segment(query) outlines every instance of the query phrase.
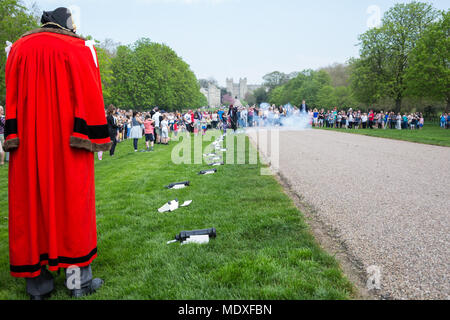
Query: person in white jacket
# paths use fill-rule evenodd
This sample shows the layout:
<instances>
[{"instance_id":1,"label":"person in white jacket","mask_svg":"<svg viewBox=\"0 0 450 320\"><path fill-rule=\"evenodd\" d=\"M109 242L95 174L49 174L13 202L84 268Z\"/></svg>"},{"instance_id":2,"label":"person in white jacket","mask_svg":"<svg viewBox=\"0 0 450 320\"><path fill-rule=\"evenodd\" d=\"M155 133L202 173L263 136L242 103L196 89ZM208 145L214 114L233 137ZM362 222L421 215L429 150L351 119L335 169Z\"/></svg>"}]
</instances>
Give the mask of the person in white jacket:
<instances>
[{"instance_id":1,"label":"person in white jacket","mask_svg":"<svg viewBox=\"0 0 450 320\"><path fill-rule=\"evenodd\" d=\"M160 121L161 113L159 112L159 108L155 108L155 112L153 116L152 117L153 122L154 120L155 132L155 139L158 145L159 144L161 143L161 134Z\"/></svg>"}]
</instances>

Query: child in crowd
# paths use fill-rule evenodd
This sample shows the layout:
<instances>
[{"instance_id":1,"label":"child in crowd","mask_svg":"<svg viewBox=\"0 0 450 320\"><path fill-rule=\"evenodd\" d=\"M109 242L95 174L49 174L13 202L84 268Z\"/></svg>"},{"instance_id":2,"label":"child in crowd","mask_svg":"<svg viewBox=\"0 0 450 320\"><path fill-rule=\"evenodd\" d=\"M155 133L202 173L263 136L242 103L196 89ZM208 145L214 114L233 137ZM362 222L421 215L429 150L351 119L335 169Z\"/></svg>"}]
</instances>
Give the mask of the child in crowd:
<instances>
[{"instance_id":1,"label":"child in crowd","mask_svg":"<svg viewBox=\"0 0 450 320\"><path fill-rule=\"evenodd\" d=\"M169 123L168 118L166 114L164 114L163 119L161 122L161 136L162 140L161 143L165 145L168 145L169 139Z\"/></svg>"},{"instance_id":2,"label":"child in crowd","mask_svg":"<svg viewBox=\"0 0 450 320\"><path fill-rule=\"evenodd\" d=\"M154 143L155 139L154 134L154 122L148 114L145 118L144 124L144 128L146 143L146 152L154 151ZM150 143L151 145L151 150L150 147Z\"/></svg>"}]
</instances>

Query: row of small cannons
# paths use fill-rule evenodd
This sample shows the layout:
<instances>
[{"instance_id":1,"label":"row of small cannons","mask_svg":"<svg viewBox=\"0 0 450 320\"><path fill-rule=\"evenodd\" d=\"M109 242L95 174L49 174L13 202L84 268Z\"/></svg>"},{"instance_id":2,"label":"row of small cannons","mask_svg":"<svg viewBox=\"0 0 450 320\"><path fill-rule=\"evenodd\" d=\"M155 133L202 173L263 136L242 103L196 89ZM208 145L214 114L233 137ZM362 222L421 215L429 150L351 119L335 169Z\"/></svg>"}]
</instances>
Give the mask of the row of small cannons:
<instances>
[{"instance_id":1,"label":"row of small cannons","mask_svg":"<svg viewBox=\"0 0 450 320\"><path fill-rule=\"evenodd\" d=\"M209 243L210 239L217 237L216 228L211 228L209 229L187 231L183 231L176 235L175 238L166 244L170 244L179 242L183 245L192 243L201 244L205 244ZM214 153L204 154L204 156L211 167L224 165L223 158L216 152L224 152L228 151L221 146L223 142L225 135L223 135L213 143L215 151ZM177 198L174 200L170 201L158 210L159 213L172 212L180 208L186 207L192 204L193 200L188 200L181 204ZM190 186L190 181L185 181L183 182L173 183L164 187L167 189L172 190L179 190ZM200 175L209 175L217 173L217 169L210 169L208 170L203 170L198 173Z\"/></svg>"}]
</instances>

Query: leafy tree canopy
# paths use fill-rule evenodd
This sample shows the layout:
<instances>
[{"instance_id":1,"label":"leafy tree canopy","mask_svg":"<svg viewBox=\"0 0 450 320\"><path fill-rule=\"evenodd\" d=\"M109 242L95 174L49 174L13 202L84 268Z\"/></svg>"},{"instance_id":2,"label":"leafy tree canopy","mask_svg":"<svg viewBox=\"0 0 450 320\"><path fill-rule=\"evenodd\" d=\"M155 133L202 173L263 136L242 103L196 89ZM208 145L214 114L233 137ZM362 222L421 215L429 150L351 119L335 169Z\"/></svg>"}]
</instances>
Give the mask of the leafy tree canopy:
<instances>
[{"instance_id":1,"label":"leafy tree canopy","mask_svg":"<svg viewBox=\"0 0 450 320\"><path fill-rule=\"evenodd\" d=\"M6 41L15 42L26 32L36 28L39 26L38 22L38 18L34 12L26 8L21 1L15 0L1 0L0 3L0 103L4 104L6 91L5 82L6 53L3 49L6 45Z\"/></svg>"}]
</instances>

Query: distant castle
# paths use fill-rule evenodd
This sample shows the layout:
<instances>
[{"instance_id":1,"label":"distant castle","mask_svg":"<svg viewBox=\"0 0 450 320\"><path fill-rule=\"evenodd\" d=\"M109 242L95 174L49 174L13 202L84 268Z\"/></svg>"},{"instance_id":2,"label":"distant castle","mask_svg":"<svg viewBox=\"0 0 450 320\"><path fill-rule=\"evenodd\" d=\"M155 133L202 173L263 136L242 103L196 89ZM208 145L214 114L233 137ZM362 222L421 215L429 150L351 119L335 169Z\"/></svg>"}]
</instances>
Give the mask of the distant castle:
<instances>
[{"instance_id":1,"label":"distant castle","mask_svg":"<svg viewBox=\"0 0 450 320\"><path fill-rule=\"evenodd\" d=\"M208 101L208 105L211 107L217 107L221 106L221 90L211 83L209 83L208 88L201 88L201 93L206 97Z\"/></svg>"},{"instance_id":2,"label":"distant castle","mask_svg":"<svg viewBox=\"0 0 450 320\"><path fill-rule=\"evenodd\" d=\"M229 79L227 77L226 82L226 87L227 91L231 94L233 98L237 98L238 100L245 101L247 94L251 94L256 90L262 87L261 85L247 85L247 78L241 79L240 78L239 83L234 83L233 78ZM221 90L213 84L209 82L208 88L201 88L201 93L206 97L208 101L208 105L212 107L216 107L221 106L222 103Z\"/></svg>"},{"instance_id":3,"label":"distant castle","mask_svg":"<svg viewBox=\"0 0 450 320\"><path fill-rule=\"evenodd\" d=\"M256 90L262 87L261 85L248 85L247 82L247 78L239 79L239 83L234 83L233 78L229 79L227 77L226 82L226 87L227 91L231 94L233 98L236 98L240 100L245 100L245 99L247 95L252 93Z\"/></svg>"}]
</instances>

